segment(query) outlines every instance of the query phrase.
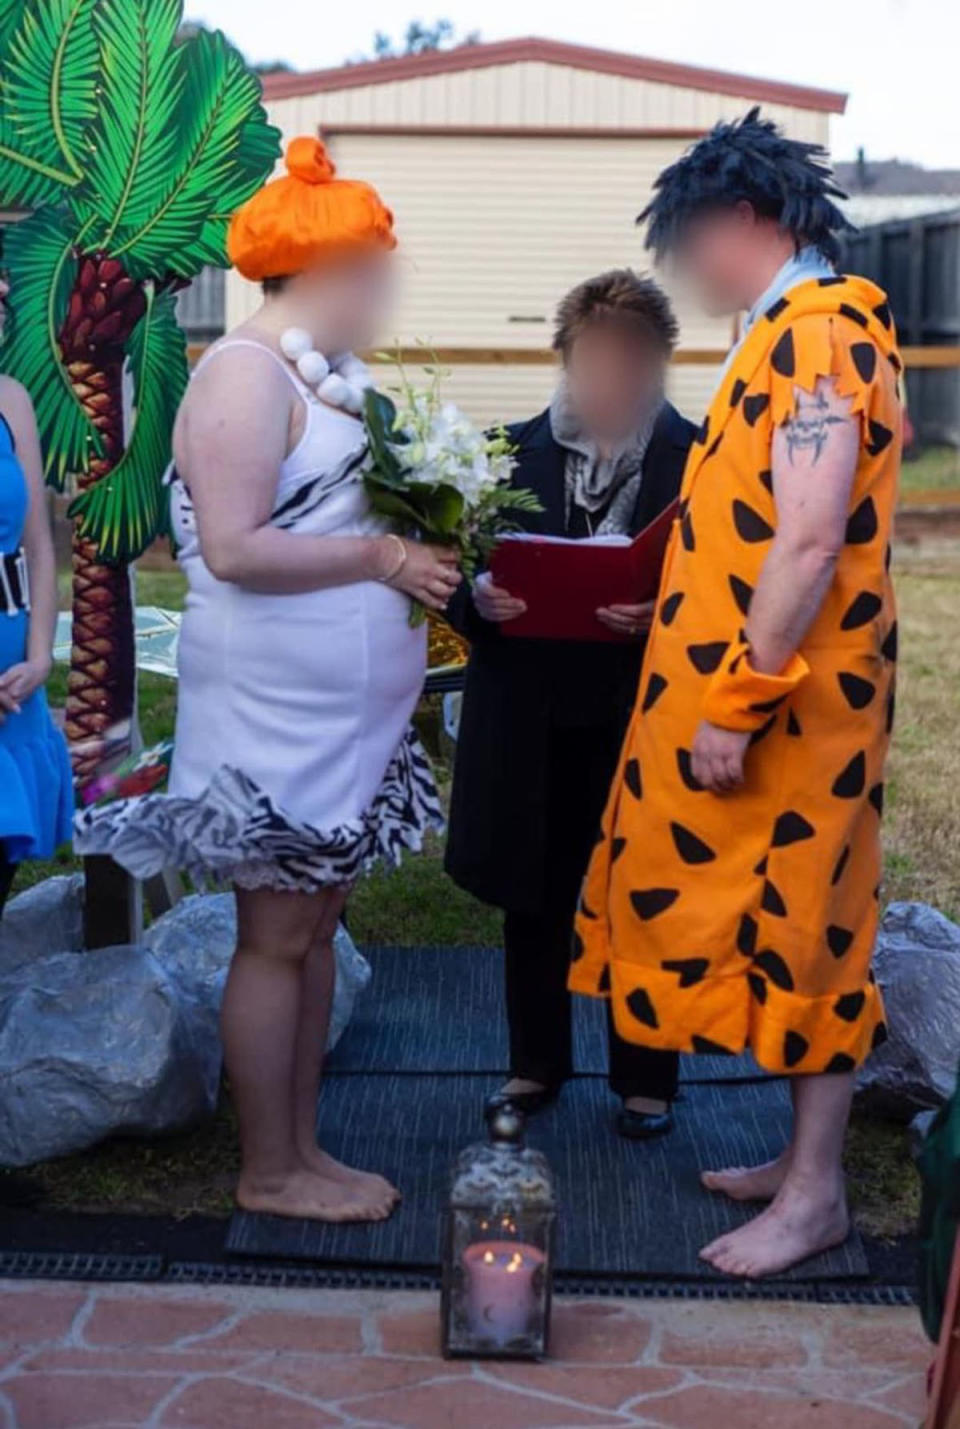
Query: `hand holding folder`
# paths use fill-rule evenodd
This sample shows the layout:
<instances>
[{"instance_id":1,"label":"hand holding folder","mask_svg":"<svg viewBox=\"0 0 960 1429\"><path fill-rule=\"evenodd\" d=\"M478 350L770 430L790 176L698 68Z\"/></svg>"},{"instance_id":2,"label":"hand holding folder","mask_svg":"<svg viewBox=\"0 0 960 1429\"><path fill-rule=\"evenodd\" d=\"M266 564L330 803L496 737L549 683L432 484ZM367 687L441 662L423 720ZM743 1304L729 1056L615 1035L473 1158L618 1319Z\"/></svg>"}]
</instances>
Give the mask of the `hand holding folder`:
<instances>
[{"instance_id":1,"label":"hand holding folder","mask_svg":"<svg viewBox=\"0 0 960 1429\"><path fill-rule=\"evenodd\" d=\"M525 613L501 625L502 633L508 637L620 642L624 638L598 620L596 610L614 605L643 603L656 597L668 540L679 505L675 501L634 538L601 538L574 540L547 536L521 535L504 537L493 552L490 568L494 583L526 603Z\"/></svg>"}]
</instances>

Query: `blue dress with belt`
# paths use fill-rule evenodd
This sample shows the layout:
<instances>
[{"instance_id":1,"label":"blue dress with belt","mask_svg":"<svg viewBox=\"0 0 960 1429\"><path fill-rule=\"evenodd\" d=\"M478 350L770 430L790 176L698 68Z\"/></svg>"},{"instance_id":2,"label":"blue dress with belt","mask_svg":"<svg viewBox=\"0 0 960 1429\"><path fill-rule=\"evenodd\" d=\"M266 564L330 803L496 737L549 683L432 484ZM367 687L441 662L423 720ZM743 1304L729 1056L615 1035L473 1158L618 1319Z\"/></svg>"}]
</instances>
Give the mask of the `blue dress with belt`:
<instances>
[{"instance_id":1,"label":"blue dress with belt","mask_svg":"<svg viewBox=\"0 0 960 1429\"><path fill-rule=\"evenodd\" d=\"M42 687L23 702L19 713L6 713L0 725L0 861L19 863L26 859L49 859L58 845L70 839L73 809L73 781L65 740L52 722ZM0 635L0 674L26 658L29 612L25 607L25 562L18 560L28 506L28 489L9 426L0 415Z\"/></svg>"}]
</instances>

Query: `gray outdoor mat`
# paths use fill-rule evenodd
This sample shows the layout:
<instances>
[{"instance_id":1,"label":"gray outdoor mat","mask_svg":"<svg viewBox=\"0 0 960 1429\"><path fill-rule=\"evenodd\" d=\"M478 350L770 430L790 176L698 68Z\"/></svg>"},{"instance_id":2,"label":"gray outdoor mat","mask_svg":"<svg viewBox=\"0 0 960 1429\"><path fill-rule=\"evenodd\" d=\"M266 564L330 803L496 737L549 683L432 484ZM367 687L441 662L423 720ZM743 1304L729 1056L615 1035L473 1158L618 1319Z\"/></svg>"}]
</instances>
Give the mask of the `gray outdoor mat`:
<instances>
[{"instance_id":1,"label":"gray outdoor mat","mask_svg":"<svg viewBox=\"0 0 960 1429\"><path fill-rule=\"evenodd\" d=\"M503 1007L502 950L483 946L438 946L402 947L374 945L362 948L374 968L371 984L359 998L352 1021L327 1065L330 1072L505 1073L508 1069L507 1035ZM603 1075L607 1068L606 1010L599 1000L577 996L574 1000L574 1044L576 1069L580 1074ZM743 1057L703 1056L681 1058L682 1082L733 1081L765 1075L749 1055Z\"/></svg>"},{"instance_id":2,"label":"gray outdoor mat","mask_svg":"<svg viewBox=\"0 0 960 1429\"><path fill-rule=\"evenodd\" d=\"M703 1167L762 1162L780 1152L790 1124L787 1084L773 1079L735 1084L692 1084L678 1105L676 1129L666 1138L646 1144L627 1143L613 1133L612 1119L616 1106L601 1079L587 1076L569 1083L557 1105L529 1124L529 1142L547 1153L556 1176L560 1201L557 1266L561 1271L592 1276L723 1279L697 1258L700 1247L757 1212L705 1192L698 1183ZM372 1269L381 1266L434 1269L439 1264L441 1216L455 1153L483 1135L482 1102L498 1083L486 1076L379 1073L331 1077L326 1081L320 1101L320 1142L350 1164L377 1169L401 1187L405 1200L389 1222L368 1226L339 1226L237 1213L229 1226L227 1250L238 1255L313 1261ZM806 1262L782 1279L807 1282L867 1276L868 1266L860 1239L855 1234L845 1246Z\"/></svg>"}]
</instances>

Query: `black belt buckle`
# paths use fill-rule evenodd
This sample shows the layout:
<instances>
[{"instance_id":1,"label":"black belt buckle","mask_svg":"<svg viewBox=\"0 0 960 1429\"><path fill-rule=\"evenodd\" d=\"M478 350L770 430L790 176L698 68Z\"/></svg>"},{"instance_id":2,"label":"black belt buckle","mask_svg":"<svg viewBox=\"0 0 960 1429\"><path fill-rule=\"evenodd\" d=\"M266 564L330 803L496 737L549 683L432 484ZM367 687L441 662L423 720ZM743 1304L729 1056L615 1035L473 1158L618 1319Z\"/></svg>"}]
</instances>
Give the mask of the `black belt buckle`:
<instances>
[{"instance_id":1,"label":"black belt buckle","mask_svg":"<svg viewBox=\"0 0 960 1429\"><path fill-rule=\"evenodd\" d=\"M12 616L30 609L28 573L25 552L20 548L13 552L0 556L0 607L7 615Z\"/></svg>"}]
</instances>

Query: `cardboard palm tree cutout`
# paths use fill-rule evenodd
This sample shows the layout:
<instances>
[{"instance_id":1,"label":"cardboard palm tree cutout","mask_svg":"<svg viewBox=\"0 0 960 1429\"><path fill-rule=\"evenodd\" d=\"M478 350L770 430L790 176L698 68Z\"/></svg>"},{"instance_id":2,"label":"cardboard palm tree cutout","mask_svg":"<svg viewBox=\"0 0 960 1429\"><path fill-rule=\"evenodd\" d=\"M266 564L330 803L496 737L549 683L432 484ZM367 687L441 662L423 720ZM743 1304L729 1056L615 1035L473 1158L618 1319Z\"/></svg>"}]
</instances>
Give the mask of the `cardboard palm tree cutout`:
<instances>
[{"instance_id":1,"label":"cardboard palm tree cutout","mask_svg":"<svg viewBox=\"0 0 960 1429\"><path fill-rule=\"evenodd\" d=\"M224 266L228 215L260 186L274 167L280 136L266 121L258 79L220 33L201 32L178 42L183 0L0 0L0 204L31 214L7 233L4 256L14 280L3 368L26 385L36 405L48 480L58 490L74 477L73 646L66 726L79 780L87 780L105 756L126 752L135 709L134 625L128 565L167 527L167 503L160 479L169 460L171 428L187 375L185 338L176 321L174 291L207 265ZM132 376L133 414L124 424L124 371Z\"/></svg>"}]
</instances>

